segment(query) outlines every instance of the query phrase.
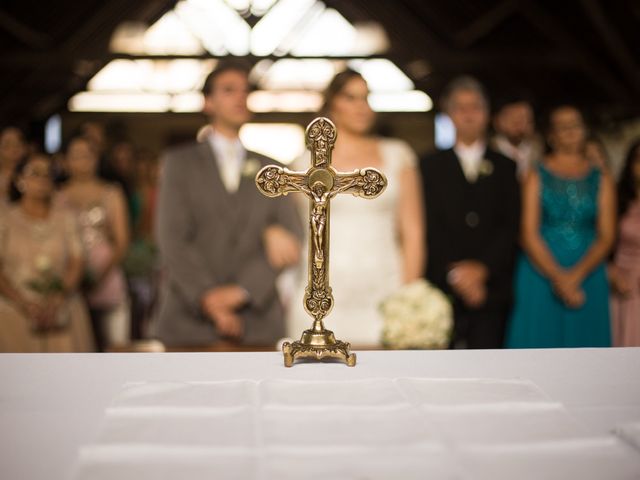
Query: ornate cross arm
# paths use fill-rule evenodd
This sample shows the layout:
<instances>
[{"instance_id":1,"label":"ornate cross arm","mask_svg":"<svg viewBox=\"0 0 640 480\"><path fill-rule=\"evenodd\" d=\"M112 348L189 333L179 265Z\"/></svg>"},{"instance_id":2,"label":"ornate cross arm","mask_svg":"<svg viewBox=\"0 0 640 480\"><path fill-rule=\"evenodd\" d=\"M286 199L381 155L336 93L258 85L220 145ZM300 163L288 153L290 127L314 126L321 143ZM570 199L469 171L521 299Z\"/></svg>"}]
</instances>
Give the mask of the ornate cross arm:
<instances>
[{"instance_id":1,"label":"ornate cross arm","mask_svg":"<svg viewBox=\"0 0 640 480\"><path fill-rule=\"evenodd\" d=\"M310 190L307 186L307 180L305 172L294 172L284 167L272 166L266 166L259 171L256 177L256 184L260 192L267 197L277 197L281 195L286 195L291 192L301 192L309 194Z\"/></svg>"},{"instance_id":2,"label":"ornate cross arm","mask_svg":"<svg viewBox=\"0 0 640 480\"><path fill-rule=\"evenodd\" d=\"M387 183L386 179L383 174L376 169L372 168L365 168L348 173L336 173L335 189L339 191L335 193L350 193L355 196L370 199L376 198L385 190Z\"/></svg>"}]
</instances>

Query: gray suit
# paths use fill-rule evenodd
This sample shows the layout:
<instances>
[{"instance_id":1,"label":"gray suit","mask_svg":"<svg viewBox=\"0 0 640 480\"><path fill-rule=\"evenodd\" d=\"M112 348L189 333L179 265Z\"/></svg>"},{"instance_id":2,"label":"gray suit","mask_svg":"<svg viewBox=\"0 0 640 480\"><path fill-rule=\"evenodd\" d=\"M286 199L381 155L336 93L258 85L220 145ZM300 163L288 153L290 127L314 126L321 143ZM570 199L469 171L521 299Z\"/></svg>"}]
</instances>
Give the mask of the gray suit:
<instances>
[{"instance_id":1,"label":"gray suit","mask_svg":"<svg viewBox=\"0 0 640 480\"><path fill-rule=\"evenodd\" d=\"M151 333L169 346L201 346L213 344L219 337L213 323L203 312L200 305L203 294L211 288L227 284L237 284L249 291L250 303L239 312L244 321L245 333L242 342L247 345L270 345L284 335L283 309L278 297L275 284L277 273L268 264L261 236L268 225L279 224L301 238L302 226L291 198L266 198L259 193L254 182L256 171L243 173L237 193L228 193L222 182L210 143L206 141L170 149L163 158L158 210L158 239L164 272L162 298L159 315ZM259 168L275 161L253 152L247 152L247 164L259 162Z\"/></svg>"}]
</instances>

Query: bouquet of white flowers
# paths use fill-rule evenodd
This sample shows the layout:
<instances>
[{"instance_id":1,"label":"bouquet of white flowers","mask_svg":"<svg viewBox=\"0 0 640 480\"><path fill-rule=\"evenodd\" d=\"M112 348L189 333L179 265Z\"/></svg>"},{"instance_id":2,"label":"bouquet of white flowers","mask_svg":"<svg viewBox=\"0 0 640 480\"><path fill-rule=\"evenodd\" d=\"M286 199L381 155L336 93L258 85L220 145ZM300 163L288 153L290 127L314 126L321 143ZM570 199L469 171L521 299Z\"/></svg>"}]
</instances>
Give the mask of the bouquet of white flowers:
<instances>
[{"instance_id":1,"label":"bouquet of white flowers","mask_svg":"<svg viewBox=\"0 0 640 480\"><path fill-rule=\"evenodd\" d=\"M383 318L382 342L385 347L393 349L440 349L447 348L450 340L453 324L453 312L450 302L444 293L425 280L421 279L403 286L396 292L384 300L380 306Z\"/></svg>"}]
</instances>

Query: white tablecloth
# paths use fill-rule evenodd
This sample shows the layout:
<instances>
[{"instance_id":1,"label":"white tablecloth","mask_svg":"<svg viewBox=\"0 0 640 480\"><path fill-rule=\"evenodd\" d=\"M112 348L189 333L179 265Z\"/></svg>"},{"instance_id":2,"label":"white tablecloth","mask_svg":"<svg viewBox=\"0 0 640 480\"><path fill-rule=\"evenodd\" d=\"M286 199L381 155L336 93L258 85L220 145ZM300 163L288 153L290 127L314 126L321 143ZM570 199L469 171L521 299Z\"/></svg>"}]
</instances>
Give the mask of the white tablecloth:
<instances>
[{"instance_id":1,"label":"white tablecloth","mask_svg":"<svg viewBox=\"0 0 640 480\"><path fill-rule=\"evenodd\" d=\"M0 479L67 478L75 473L80 478L116 478L125 473L135 478L186 478L184 464L192 478L213 478L211 472L226 472L214 478L300 478L301 468L321 478L334 474L346 478L356 464L362 478L518 478L640 478L640 450L633 446L640 420L640 349L395 352L360 352L355 369L339 364L300 364L285 370L280 353L194 354L0 355ZM328 422L316 429L315 435L301 434L312 411Z\"/></svg>"}]
</instances>

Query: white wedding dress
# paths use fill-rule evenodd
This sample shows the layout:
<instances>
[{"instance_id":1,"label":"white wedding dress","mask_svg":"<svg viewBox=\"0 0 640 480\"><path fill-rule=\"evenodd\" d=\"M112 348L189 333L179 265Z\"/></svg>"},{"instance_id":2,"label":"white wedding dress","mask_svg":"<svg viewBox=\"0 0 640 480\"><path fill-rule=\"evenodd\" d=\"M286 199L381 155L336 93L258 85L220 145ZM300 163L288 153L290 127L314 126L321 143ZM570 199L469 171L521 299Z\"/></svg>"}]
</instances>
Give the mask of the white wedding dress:
<instances>
[{"instance_id":1,"label":"white wedding dress","mask_svg":"<svg viewBox=\"0 0 640 480\"><path fill-rule=\"evenodd\" d=\"M381 138L379 145L382 162L382 171L388 179L387 189L377 198L372 200L341 194L331 200L330 211L330 242L329 279L334 298L334 308L325 320L325 327L335 332L336 338L358 346L374 346L380 344L382 325L382 318L378 309L379 303L402 284L402 268L397 216L400 191L400 175L404 168L417 168L417 159L413 151L403 140ZM288 307L287 335L298 341L303 330L310 328L313 319L304 311L302 300L307 279L308 263L306 245L291 303ZM295 166L301 170L308 168L309 156ZM304 213L305 223L308 223L308 208L305 201Z\"/></svg>"}]
</instances>

